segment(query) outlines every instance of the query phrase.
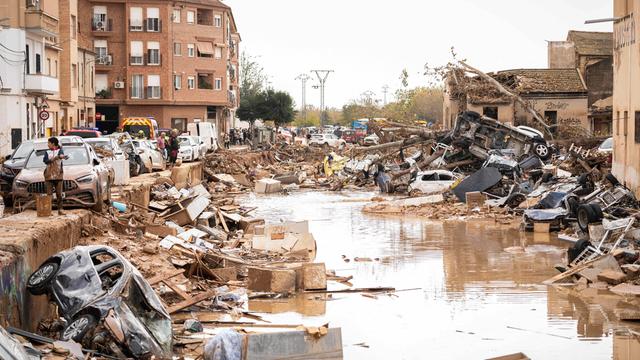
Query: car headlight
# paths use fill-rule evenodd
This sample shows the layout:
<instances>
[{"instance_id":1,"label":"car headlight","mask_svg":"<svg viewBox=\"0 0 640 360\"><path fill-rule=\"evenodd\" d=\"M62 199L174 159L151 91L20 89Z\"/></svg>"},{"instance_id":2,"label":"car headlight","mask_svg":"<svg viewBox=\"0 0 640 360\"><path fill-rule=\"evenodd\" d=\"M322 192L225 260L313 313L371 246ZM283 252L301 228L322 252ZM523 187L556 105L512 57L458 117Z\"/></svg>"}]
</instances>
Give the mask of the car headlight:
<instances>
[{"instance_id":1,"label":"car headlight","mask_svg":"<svg viewBox=\"0 0 640 360\"><path fill-rule=\"evenodd\" d=\"M0 171L3 175L9 176L13 176L13 174L12 170L7 167L3 165Z\"/></svg>"},{"instance_id":2,"label":"car headlight","mask_svg":"<svg viewBox=\"0 0 640 360\"><path fill-rule=\"evenodd\" d=\"M15 180L14 183L15 187L18 188L25 188L27 187L29 183L25 181L21 180Z\"/></svg>"},{"instance_id":3,"label":"car headlight","mask_svg":"<svg viewBox=\"0 0 640 360\"><path fill-rule=\"evenodd\" d=\"M86 175L76 179L76 182L81 183L89 183L93 181L94 180L94 176L93 174L90 174Z\"/></svg>"}]
</instances>

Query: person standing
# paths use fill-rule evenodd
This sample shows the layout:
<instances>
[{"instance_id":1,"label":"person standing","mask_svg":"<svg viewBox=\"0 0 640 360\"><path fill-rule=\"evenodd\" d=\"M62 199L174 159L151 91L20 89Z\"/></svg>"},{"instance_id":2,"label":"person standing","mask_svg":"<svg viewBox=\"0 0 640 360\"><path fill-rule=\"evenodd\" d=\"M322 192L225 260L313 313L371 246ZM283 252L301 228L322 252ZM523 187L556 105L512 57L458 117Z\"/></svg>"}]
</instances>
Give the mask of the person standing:
<instances>
[{"instance_id":1,"label":"person standing","mask_svg":"<svg viewBox=\"0 0 640 360\"><path fill-rule=\"evenodd\" d=\"M64 155L63 151L56 137L50 137L48 140L48 149L44 155L43 161L46 165L44 172L44 176L46 184L46 190L48 195L51 196L54 188L56 192L58 212L59 215L64 215L63 208L63 200L62 196L63 188L63 165L62 160L69 158Z\"/></svg>"},{"instance_id":2,"label":"person standing","mask_svg":"<svg viewBox=\"0 0 640 360\"><path fill-rule=\"evenodd\" d=\"M178 132L176 128L171 131L171 135L168 142L167 146L169 157L170 166L173 167L175 164L177 160L179 149L179 143L177 138L178 134Z\"/></svg>"},{"instance_id":3,"label":"person standing","mask_svg":"<svg viewBox=\"0 0 640 360\"><path fill-rule=\"evenodd\" d=\"M162 154L164 159L168 158L167 157L167 153L165 143L165 135L166 135L163 131L156 139L158 148Z\"/></svg>"},{"instance_id":4,"label":"person standing","mask_svg":"<svg viewBox=\"0 0 640 360\"><path fill-rule=\"evenodd\" d=\"M230 147L230 138L228 134L226 133L225 132L223 137L224 145L225 149L229 149Z\"/></svg>"}]
</instances>

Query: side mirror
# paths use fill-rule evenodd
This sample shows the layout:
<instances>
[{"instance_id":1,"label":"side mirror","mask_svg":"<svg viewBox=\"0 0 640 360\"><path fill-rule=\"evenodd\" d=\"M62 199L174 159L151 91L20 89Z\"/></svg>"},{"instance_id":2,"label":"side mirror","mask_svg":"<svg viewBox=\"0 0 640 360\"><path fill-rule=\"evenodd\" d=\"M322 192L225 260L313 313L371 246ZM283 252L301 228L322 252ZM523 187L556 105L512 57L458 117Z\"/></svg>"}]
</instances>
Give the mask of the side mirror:
<instances>
[{"instance_id":1,"label":"side mirror","mask_svg":"<svg viewBox=\"0 0 640 360\"><path fill-rule=\"evenodd\" d=\"M11 154L7 155L3 158L5 158L5 160L10 160L11 158Z\"/></svg>"},{"instance_id":2,"label":"side mirror","mask_svg":"<svg viewBox=\"0 0 640 360\"><path fill-rule=\"evenodd\" d=\"M95 166L100 165L100 161L96 158L94 158L93 161L93 165Z\"/></svg>"}]
</instances>

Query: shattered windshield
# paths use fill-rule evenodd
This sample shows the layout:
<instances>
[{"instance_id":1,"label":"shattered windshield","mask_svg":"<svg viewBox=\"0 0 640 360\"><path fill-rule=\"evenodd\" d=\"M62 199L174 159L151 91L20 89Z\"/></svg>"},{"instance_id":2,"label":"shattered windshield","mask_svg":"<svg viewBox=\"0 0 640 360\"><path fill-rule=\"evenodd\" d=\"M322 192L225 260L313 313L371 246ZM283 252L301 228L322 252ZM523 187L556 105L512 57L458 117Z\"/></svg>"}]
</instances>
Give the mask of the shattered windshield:
<instances>
[{"instance_id":1,"label":"shattered windshield","mask_svg":"<svg viewBox=\"0 0 640 360\"><path fill-rule=\"evenodd\" d=\"M154 290L145 282L140 280L133 274L132 279L129 283L129 290L125 301L131 310L153 336L163 347L172 340L172 329L171 320L166 317L163 313L158 310L163 308L153 293ZM145 294L152 294L150 297Z\"/></svg>"},{"instance_id":2,"label":"shattered windshield","mask_svg":"<svg viewBox=\"0 0 640 360\"><path fill-rule=\"evenodd\" d=\"M18 147L11 158L14 159L22 159L26 158L33 149L34 145L32 141L26 141L19 145Z\"/></svg>"}]
</instances>

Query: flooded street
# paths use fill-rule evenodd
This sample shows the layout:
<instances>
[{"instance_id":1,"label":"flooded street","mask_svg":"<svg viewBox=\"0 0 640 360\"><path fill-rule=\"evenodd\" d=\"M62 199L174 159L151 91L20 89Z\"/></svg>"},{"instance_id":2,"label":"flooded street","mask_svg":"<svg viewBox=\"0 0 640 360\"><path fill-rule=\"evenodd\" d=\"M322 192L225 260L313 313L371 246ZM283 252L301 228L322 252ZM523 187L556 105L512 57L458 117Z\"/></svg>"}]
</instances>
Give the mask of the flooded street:
<instances>
[{"instance_id":1,"label":"flooded street","mask_svg":"<svg viewBox=\"0 0 640 360\"><path fill-rule=\"evenodd\" d=\"M249 310L270 313L265 318L275 323L317 325L327 323L342 328L345 359L478 359L518 352L522 352L534 359L562 358L567 359L634 359L640 356L640 343L623 330L630 324L615 325L610 311L571 295L570 290L556 290L539 284L556 273L552 265L562 262L565 245L549 235L518 232L519 220L510 227L485 221L451 222L430 222L413 218L369 216L359 210L374 193L339 194L316 192L302 192L287 196L258 196L251 194L240 200L244 205L259 206L254 215L273 223L282 220L309 220L318 248L316 262L326 262L327 269L335 269L338 276L354 276L352 283L356 287L392 286L399 290L396 295L369 297L360 294L300 295L296 298L277 301L254 300L249 303ZM353 261L356 257L373 259L365 262ZM329 288L338 289L341 285L331 282ZM351 260L345 263L343 256Z\"/></svg>"}]
</instances>

